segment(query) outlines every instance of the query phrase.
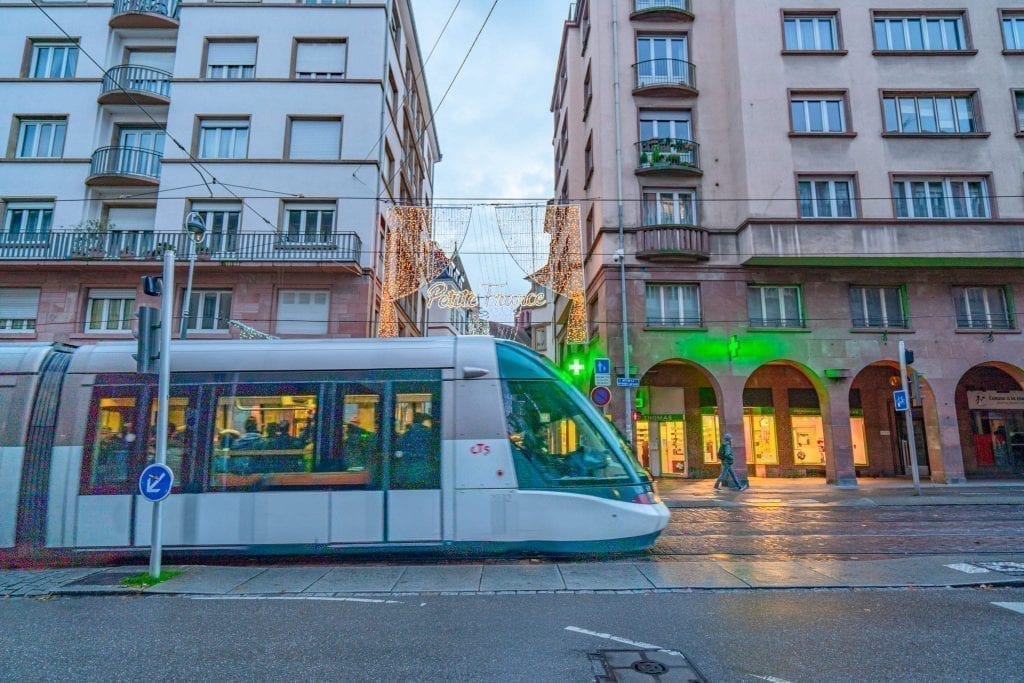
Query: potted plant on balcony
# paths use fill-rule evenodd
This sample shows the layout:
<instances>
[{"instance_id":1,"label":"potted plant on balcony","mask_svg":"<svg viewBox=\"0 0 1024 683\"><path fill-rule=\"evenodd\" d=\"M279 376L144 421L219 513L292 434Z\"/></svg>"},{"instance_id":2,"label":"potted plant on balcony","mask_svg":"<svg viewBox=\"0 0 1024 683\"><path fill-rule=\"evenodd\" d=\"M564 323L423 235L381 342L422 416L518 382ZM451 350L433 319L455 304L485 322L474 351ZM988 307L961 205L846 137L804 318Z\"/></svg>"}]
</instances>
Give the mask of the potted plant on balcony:
<instances>
[{"instance_id":1,"label":"potted plant on balcony","mask_svg":"<svg viewBox=\"0 0 1024 683\"><path fill-rule=\"evenodd\" d=\"M648 152L642 151L640 157L640 168L646 168L650 166L650 156Z\"/></svg>"},{"instance_id":2,"label":"potted plant on balcony","mask_svg":"<svg viewBox=\"0 0 1024 683\"><path fill-rule=\"evenodd\" d=\"M174 250L174 245L168 242L161 242L156 245L150 253L150 257L157 260L162 260L164 253L168 250Z\"/></svg>"},{"instance_id":3,"label":"potted plant on balcony","mask_svg":"<svg viewBox=\"0 0 1024 683\"><path fill-rule=\"evenodd\" d=\"M653 145L651 153L651 165L656 166L660 164L662 160L662 155L661 150L659 145Z\"/></svg>"},{"instance_id":4,"label":"potted plant on balcony","mask_svg":"<svg viewBox=\"0 0 1024 683\"><path fill-rule=\"evenodd\" d=\"M123 260L133 260L135 257L135 253L131 248L127 247L123 247L119 253L119 258Z\"/></svg>"},{"instance_id":5,"label":"potted plant on balcony","mask_svg":"<svg viewBox=\"0 0 1024 683\"><path fill-rule=\"evenodd\" d=\"M211 260L212 255L212 251L210 247L204 244L197 246L195 252L197 260L203 261L207 261Z\"/></svg>"},{"instance_id":6,"label":"potted plant on balcony","mask_svg":"<svg viewBox=\"0 0 1024 683\"><path fill-rule=\"evenodd\" d=\"M106 235L111 229L116 228L115 224L99 219L89 219L69 227L70 232L76 233L71 246L71 257L79 259L101 259L107 256L105 247Z\"/></svg>"}]
</instances>

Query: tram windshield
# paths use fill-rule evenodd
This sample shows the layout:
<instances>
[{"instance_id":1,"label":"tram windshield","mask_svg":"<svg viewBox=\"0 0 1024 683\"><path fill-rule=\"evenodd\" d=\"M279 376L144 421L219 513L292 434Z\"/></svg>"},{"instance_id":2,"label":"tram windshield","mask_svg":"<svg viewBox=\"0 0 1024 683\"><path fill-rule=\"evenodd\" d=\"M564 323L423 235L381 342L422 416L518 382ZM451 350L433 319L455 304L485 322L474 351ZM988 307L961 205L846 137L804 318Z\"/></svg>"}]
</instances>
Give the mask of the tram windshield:
<instances>
[{"instance_id":1,"label":"tram windshield","mask_svg":"<svg viewBox=\"0 0 1024 683\"><path fill-rule=\"evenodd\" d=\"M586 400L578 391L564 382L550 369L533 357L531 353L512 344L498 342L497 351L507 425L520 486L524 488L542 488L629 484L647 480L641 476L642 469L631 458L631 451L624 446L612 427Z\"/></svg>"}]
</instances>

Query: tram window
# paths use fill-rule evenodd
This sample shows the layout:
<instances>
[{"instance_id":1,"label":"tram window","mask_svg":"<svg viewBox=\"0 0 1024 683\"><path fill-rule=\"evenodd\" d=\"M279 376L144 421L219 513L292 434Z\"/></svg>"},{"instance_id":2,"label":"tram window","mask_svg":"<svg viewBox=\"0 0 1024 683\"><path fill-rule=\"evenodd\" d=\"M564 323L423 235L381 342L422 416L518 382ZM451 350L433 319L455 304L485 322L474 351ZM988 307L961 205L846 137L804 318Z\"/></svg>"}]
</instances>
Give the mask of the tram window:
<instances>
[{"instance_id":1,"label":"tram window","mask_svg":"<svg viewBox=\"0 0 1024 683\"><path fill-rule=\"evenodd\" d=\"M87 492L96 494L103 493L128 493L131 477L135 474L133 464L138 450L137 407L136 397L99 397L98 405L94 404L94 421L91 425L92 442L89 454Z\"/></svg>"},{"instance_id":2,"label":"tram window","mask_svg":"<svg viewBox=\"0 0 1024 683\"><path fill-rule=\"evenodd\" d=\"M169 401L168 422L168 434L166 458L166 464L172 471L174 475L174 486L176 490L185 484L183 465L183 458L186 453L191 455L194 451L192 444L193 435L188 422L189 401L188 397L171 397ZM150 425L147 442L147 462L151 463L155 461L156 445L156 432L158 405L157 398L151 400L150 411Z\"/></svg>"},{"instance_id":3,"label":"tram window","mask_svg":"<svg viewBox=\"0 0 1024 683\"><path fill-rule=\"evenodd\" d=\"M381 397L377 390L360 385L341 385L340 413L335 420L334 438L329 457L320 458L315 465L316 471L343 473L352 481L349 485L379 489L381 472L380 417Z\"/></svg>"},{"instance_id":4,"label":"tram window","mask_svg":"<svg viewBox=\"0 0 1024 683\"><path fill-rule=\"evenodd\" d=\"M396 387L394 411L394 443L390 474L390 489L440 489L440 392L437 383L398 383Z\"/></svg>"}]
</instances>

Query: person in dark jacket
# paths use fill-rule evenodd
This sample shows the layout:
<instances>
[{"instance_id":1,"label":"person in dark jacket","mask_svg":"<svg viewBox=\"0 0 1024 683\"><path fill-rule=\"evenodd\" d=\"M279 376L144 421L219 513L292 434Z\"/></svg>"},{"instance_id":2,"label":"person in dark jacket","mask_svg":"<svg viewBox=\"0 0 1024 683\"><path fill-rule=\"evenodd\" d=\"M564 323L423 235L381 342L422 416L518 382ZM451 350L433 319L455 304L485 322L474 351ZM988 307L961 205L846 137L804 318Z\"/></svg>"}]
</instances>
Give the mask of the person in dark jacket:
<instances>
[{"instance_id":1,"label":"person in dark jacket","mask_svg":"<svg viewBox=\"0 0 1024 683\"><path fill-rule=\"evenodd\" d=\"M732 469L734 458L731 442L732 438L730 434L725 434L723 441L718 451L718 456L722 468L720 474L713 487L717 490L723 484L740 492L750 485L740 483Z\"/></svg>"}]
</instances>

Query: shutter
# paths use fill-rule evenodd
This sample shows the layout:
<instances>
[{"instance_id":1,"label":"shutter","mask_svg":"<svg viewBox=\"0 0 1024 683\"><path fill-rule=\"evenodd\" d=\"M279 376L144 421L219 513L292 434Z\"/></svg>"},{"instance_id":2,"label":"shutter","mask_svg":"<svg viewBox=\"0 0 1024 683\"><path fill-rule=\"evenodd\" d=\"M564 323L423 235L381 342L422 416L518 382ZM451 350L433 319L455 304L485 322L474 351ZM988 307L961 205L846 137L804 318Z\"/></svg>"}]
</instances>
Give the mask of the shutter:
<instances>
[{"instance_id":1,"label":"shutter","mask_svg":"<svg viewBox=\"0 0 1024 683\"><path fill-rule=\"evenodd\" d=\"M341 131L341 122L336 120L331 121L311 120L292 120L289 157L293 159L338 159L340 155Z\"/></svg>"},{"instance_id":2,"label":"shutter","mask_svg":"<svg viewBox=\"0 0 1024 683\"><path fill-rule=\"evenodd\" d=\"M298 43L297 48L295 72L300 73L344 73L346 50L346 43L338 43Z\"/></svg>"},{"instance_id":3,"label":"shutter","mask_svg":"<svg viewBox=\"0 0 1024 683\"><path fill-rule=\"evenodd\" d=\"M0 318L18 320L29 319L33 320L37 318L40 289L36 288L19 289L15 288L0 288Z\"/></svg>"},{"instance_id":4,"label":"shutter","mask_svg":"<svg viewBox=\"0 0 1024 683\"><path fill-rule=\"evenodd\" d=\"M256 42L210 42L208 45L207 64L211 66L224 65L255 65L257 47Z\"/></svg>"},{"instance_id":5,"label":"shutter","mask_svg":"<svg viewBox=\"0 0 1024 683\"><path fill-rule=\"evenodd\" d=\"M135 299L137 294L136 290L130 289L89 289L88 296L89 300L104 299Z\"/></svg>"},{"instance_id":6,"label":"shutter","mask_svg":"<svg viewBox=\"0 0 1024 683\"><path fill-rule=\"evenodd\" d=\"M108 210L107 222L119 230L153 230L155 226L155 208L113 207Z\"/></svg>"},{"instance_id":7,"label":"shutter","mask_svg":"<svg viewBox=\"0 0 1024 683\"><path fill-rule=\"evenodd\" d=\"M327 333L328 301L327 292L293 291L281 291L279 298L277 332L289 334L323 334Z\"/></svg>"},{"instance_id":8,"label":"shutter","mask_svg":"<svg viewBox=\"0 0 1024 683\"><path fill-rule=\"evenodd\" d=\"M129 64L150 67L169 73L173 73L173 69L175 56L175 52L134 51L129 52Z\"/></svg>"}]
</instances>

